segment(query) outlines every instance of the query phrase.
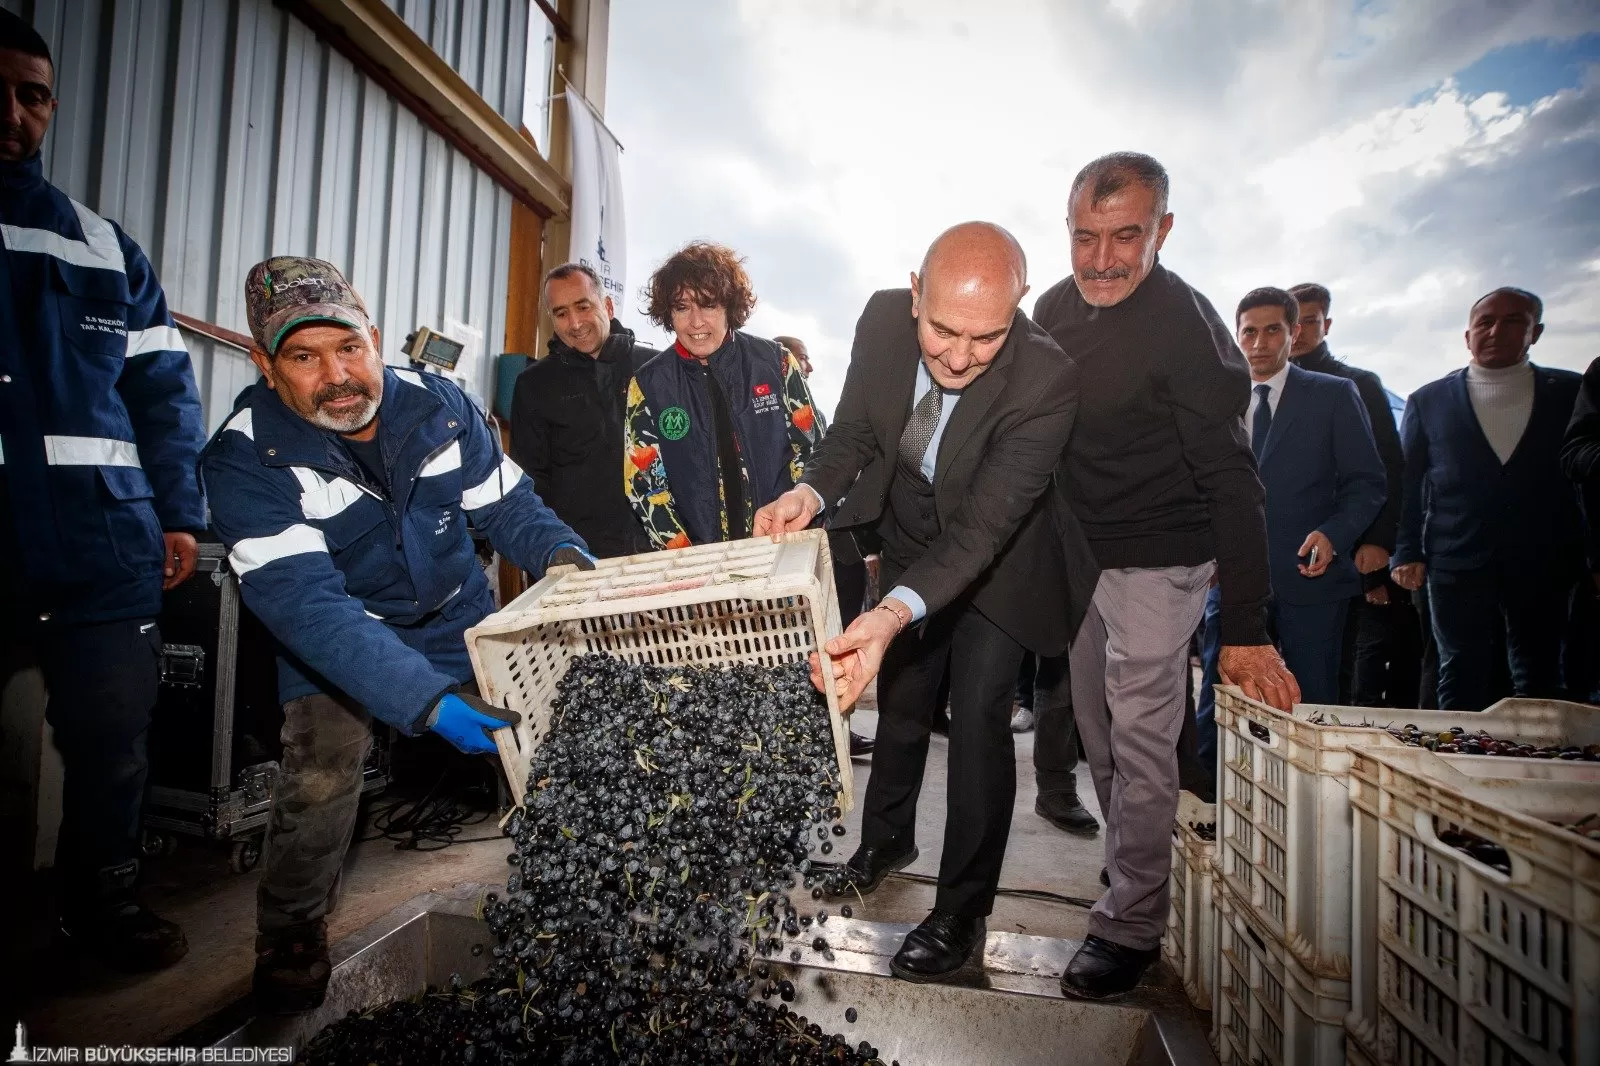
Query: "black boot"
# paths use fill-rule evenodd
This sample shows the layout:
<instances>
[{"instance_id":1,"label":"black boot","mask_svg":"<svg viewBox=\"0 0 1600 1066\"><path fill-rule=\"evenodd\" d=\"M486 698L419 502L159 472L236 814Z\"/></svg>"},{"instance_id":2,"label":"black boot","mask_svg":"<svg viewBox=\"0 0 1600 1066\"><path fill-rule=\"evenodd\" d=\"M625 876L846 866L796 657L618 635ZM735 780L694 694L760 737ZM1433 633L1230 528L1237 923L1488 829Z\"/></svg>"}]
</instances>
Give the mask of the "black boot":
<instances>
[{"instance_id":1,"label":"black boot","mask_svg":"<svg viewBox=\"0 0 1600 1066\"><path fill-rule=\"evenodd\" d=\"M1069 998L1092 1000L1105 1000L1120 997L1134 989L1147 969L1159 957L1159 948L1142 950L1126 947L1090 934L1073 957L1060 980L1061 991Z\"/></svg>"},{"instance_id":2,"label":"black boot","mask_svg":"<svg viewBox=\"0 0 1600 1066\"><path fill-rule=\"evenodd\" d=\"M98 957L120 970L140 972L165 968L184 958L189 947L180 927L157 916L139 903L133 890L139 867L135 859L118 866L103 869L67 885L58 931L69 950Z\"/></svg>"},{"instance_id":3,"label":"black boot","mask_svg":"<svg viewBox=\"0 0 1600 1066\"><path fill-rule=\"evenodd\" d=\"M935 981L949 976L962 968L975 956L981 956L986 935L986 919L963 917L936 909L916 928L909 933L890 964L891 972L902 979L917 982Z\"/></svg>"},{"instance_id":4,"label":"black boot","mask_svg":"<svg viewBox=\"0 0 1600 1066\"><path fill-rule=\"evenodd\" d=\"M292 1014L314 1009L323 1003L331 974L325 922L319 921L258 934L256 942L257 958L253 975L253 991L258 1009L263 1013Z\"/></svg>"},{"instance_id":5,"label":"black boot","mask_svg":"<svg viewBox=\"0 0 1600 1066\"><path fill-rule=\"evenodd\" d=\"M890 873L903 869L915 862L919 854L918 849L913 845L903 848L886 848L862 844L843 867L839 869L834 894L840 896L867 895L873 892Z\"/></svg>"},{"instance_id":6,"label":"black boot","mask_svg":"<svg viewBox=\"0 0 1600 1066\"><path fill-rule=\"evenodd\" d=\"M1037 814L1056 827L1072 834L1091 837L1097 834L1100 827L1098 821L1079 801L1075 784L1071 788L1057 790L1039 791L1036 801L1035 808Z\"/></svg>"}]
</instances>

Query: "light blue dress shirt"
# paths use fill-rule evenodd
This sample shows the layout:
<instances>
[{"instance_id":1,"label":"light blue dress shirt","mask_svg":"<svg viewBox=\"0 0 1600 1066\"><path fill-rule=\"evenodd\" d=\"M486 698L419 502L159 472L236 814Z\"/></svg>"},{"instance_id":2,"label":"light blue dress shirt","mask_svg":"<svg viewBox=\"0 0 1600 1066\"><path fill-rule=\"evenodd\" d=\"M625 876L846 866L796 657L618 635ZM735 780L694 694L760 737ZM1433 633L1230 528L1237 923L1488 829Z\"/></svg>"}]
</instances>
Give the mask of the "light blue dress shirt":
<instances>
[{"instance_id":1,"label":"light blue dress shirt","mask_svg":"<svg viewBox=\"0 0 1600 1066\"><path fill-rule=\"evenodd\" d=\"M943 389L944 396L938 421L935 427L928 447L921 461L921 473L931 483L935 480L936 462L942 437L951 415L962 395L962 390L952 389ZM899 585L889 591L885 596L895 598L910 607L913 622L922 620L926 614L926 603L919 594L907 586ZM912 402L912 409L923 399L930 388L936 387L925 362L919 359L915 392Z\"/></svg>"}]
</instances>

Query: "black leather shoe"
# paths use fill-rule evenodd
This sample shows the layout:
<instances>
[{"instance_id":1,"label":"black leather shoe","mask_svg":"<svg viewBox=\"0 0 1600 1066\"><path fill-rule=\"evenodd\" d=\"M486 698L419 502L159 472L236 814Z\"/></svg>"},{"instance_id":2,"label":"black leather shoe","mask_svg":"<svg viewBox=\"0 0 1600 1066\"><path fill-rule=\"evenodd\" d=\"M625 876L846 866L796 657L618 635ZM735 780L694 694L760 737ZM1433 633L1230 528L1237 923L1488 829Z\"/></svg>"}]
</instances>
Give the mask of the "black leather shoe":
<instances>
[{"instance_id":1,"label":"black leather shoe","mask_svg":"<svg viewBox=\"0 0 1600 1066\"><path fill-rule=\"evenodd\" d=\"M1100 828L1098 821L1079 801L1075 790L1060 790L1038 793L1035 808L1037 814L1056 827L1072 834L1091 837L1096 835Z\"/></svg>"},{"instance_id":2,"label":"black leather shoe","mask_svg":"<svg viewBox=\"0 0 1600 1066\"><path fill-rule=\"evenodd\" d=\"M187 955L188 947L185 935L177 925L156 915L131 898L63 914L60 924L60 936L69 950L96 956L117 969L129 972L144 972L167 968Z\"/></svg>"},{"instance_id":3,"label":"black leather shoe","mask_svg":"<svg viewBox=\"0 0 1600 1066\"><path fill-rule=\"evenodd\" d=\"M969 918L934 910L920 925L909 933L890 964L891 972L901 979L916 982L938 981L965 967L974 957L981 957L986 935L986 920L982 918Z\"/></svg>"},{"instance_id":4,"label":"black leather shoe","mask_svg":"<svg viewBox=\"0 0 1600 1066\"><path fill-rule=\"evenodd\" d=\"M850 735L850 756L852 760L870 757L875 748L875 739L858 734L852 731Z\"/></svg>"},{"instance_id":5,"label":"black leather shoe","mask_svg":"<svg viewBox=\"0 0 1600 1066\"><path fill-rule=\"evenodd\" d=\"M1103 867L1100 873L1099 878L1102 885L1108 888L1110 887L1110 883L1107 868Z\"/></svg>"},{"instance_id":6,"label":"black leather shoe","mask_svg":"<svg viewBox=\"0 0 1600 1066\"><path fill-rule=\"evenodd\" d=\"M867 895L873 892L890 873L903 869L915 862L919 854L918 850L914 845L902 850L895 850L862 844L839 871L836 894L842 896Z\"/></svg>"},{"instance_id":7,"label":"black leather shoe","mask_svg":"<svg viewBox=\"0 0 1600 1066\"><path fill-rule=\"evenodd\" d=\"M1070 962L1060 981L1061 991L1069 998L1100 1001L1121 997L1135 988L1147 969L1159 957L1159 948L1144 950L1132 949L1090 934L1085 940Z\"/></svg>"}]
</instances>

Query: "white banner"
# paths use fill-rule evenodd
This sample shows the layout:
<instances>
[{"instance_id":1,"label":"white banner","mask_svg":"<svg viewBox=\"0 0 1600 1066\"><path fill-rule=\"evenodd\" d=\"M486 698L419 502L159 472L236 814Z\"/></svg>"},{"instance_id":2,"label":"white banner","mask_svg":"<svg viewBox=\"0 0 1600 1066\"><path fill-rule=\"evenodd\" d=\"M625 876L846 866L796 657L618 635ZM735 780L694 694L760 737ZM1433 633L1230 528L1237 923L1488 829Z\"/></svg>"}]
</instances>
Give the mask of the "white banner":
<instances>
[{"instance_id":1,"label":"white banner","mask_svg":"<svg viewBox=\"0 0 1600 1066\"><path fill-rule=\"evenodd\" d=\"M620 315L626 292L626 233L620 162L621 146L575 91L566 92L573 166L570 258L595 270L601 279L605 293L613 298Z\"/></svg>"}]
</instances>

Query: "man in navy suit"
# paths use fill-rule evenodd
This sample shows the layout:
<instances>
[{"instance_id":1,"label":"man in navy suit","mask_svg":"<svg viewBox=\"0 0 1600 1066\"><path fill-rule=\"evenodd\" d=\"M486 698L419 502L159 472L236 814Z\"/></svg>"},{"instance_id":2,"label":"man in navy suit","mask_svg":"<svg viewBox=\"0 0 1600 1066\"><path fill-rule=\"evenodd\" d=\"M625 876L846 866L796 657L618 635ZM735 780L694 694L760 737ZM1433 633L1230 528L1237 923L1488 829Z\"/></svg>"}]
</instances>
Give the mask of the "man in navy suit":
<instances>
[{"instance_id":1,"label":"man in navy suit","mask_svg":"<svg viewBox=\"0 0 1600 1066\"><path fill-rule=\"evenodd\" d=\"M1533 366L1527 353L1543 332L1541 300L1529 291L1501 287L1474 303L1465 337L1471 360L1467 367L1417 389L1409 399L1400 431L1405 454L1405 487L1392 574L1400 586L1415 591L1426 582L1439 658L1438 696L1440 709L1481 710L1490 702L1497 630L1504 634L1513 688L1518 696L1558 697L1562 694L1561 659L1568 598L1583 566L1583 526L1573 486L1563 477L1559 454L1581 381L1575 372Z\"/></svg>"},{"instance_id":2,"label":"man in navy suit","mask_svg":"<svg viewBox=\"0 0 1600 1066\"><path fill-rule=\"evenodd\" d=\"M1387 480L1365 409L1351 380L1303 370L1289 361L1291 347L1300 323L1297 298L1279 288L1254 289L1241 300L1236 313L1237 339L1250 365L1253 393L1244 419L1265 493L1269 564L1273 594L1268 613L1283 659L1299 682L1306 703L1337 703L1344 625L1351 598L1361 592L1362 581L1351 556L1360 537L1383 507ZM1216 592L1207 605L1203 658L1207 690L1217 678ZM1209 719L1200 723L1202 759L1215 760L1215 723Z\"/></svg>"}]
</instances>

